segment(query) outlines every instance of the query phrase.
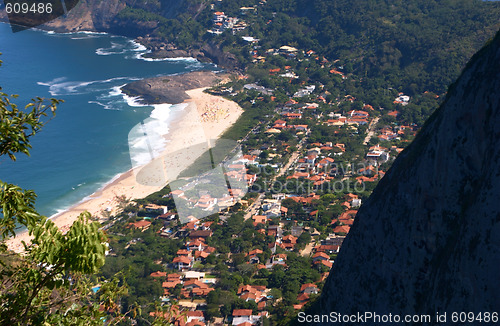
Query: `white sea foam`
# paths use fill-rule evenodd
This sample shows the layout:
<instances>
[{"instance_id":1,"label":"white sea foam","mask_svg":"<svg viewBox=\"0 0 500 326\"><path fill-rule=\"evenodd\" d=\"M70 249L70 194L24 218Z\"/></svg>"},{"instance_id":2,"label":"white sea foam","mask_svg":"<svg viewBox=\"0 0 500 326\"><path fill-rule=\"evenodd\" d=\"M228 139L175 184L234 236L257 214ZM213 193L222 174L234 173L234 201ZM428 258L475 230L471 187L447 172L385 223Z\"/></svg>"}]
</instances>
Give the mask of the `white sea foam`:
<instances>
[{"instance_id":1,"label":"white sea foam","mask_svg":"<svg viewBox=\"0 0 500 326\"><path fill-rule=\"evenodd\" d=\"M71 95L79 94L78 88L84 87L94 83L93 81L87 82L67 81L63 81L67 78L57 78L49 82L38 82L37 84L49 87L49 91L52 96Z\"/></svg>"},{"instance_id":2,"label":"white sea foam","mask_svg":"<svg viewBox=\"0 0 500 326\"><path fill-rule=\"evenodd\" d=\"M65 212L71 207L73 206L71 205L67 205L62 208L57 209L55 213L48 218L48 219L52 219Z\"/></svg>"},{"instance_id":3,"label":"white sea foam","mask_svg":"<svg viewBox=\"0 0 500 326\"><path fill-rule=\"evenodd\" d=\"M97 101L88 101L89 104L96 104L103 107L106 110L112 110L121 111L121 109L119 108L114 107L109 104L111 103L108 103L108 104Z\"/></svg>"},{"instance_id":4,"label":"white sea foam","mask_svg":"<svg viewBox=\"0 0 500 326\"><path fill-rule=\"evenodd\" d=\"M131 51L138 52L133 55L134 60L135 59L141 60L149 62L159 62L163 61L174 62L184 62L193 64L197 65L192 67L201 67L202 65L196 58L190 57L185 57L163 58L153 58L145 57L145 55L151 53L152 51L147 49L145 46L139 43L134 40L128 40L135 48Z\"/></svg>"},{"instance_id":5,"label":"white sea foam","mask_svg":"<svg viewBox=\"0 0 500 326\"><path fill-rule=\"evenodd\" d=\"M71 37L71 39L76 40L91 39L96 38L107 35L110 35L105 32L94 32L80 31L82 32L77 32L63 33L61 34L72 35L79 35L75 37Z\"/></svg>"},{"instance_id":6,"label":"white sea foam","mask_svg":"<svg viewBox=\"0 0 500 326\"><path fill-rule=\"evenodd\" d=\"M148 50L141 52L135 51L133 52L137 52L131 57L127 57L127 59L135 59L142 60L146 59L143 56L144 55L148 53L152 53L151 52L150 50ZM146 61L148 60L145 60L145 62Z\"/></svg>"},{"instance_id":7,"label":"white sea foam","mask_svg":"<svg viewBox=\"0 0 500 326\"><path fill-rule=\"evenodd\" d=\"M111 47L105 48L99 48L94 52L98 55L109 55L122 54L132 50L126 48L126 44L122 44L115 42L111 42Z\"/></svg>"},{"instance_id":8,"label":"white sea foam","mask_svg":"<svg viewBox=\"0 0 500 326\"><path fill-rule=\"evenodd\" d=\"M104 80L86 81L67 81L67 77L60 77L48 82L38 82L37 84L49 87L49 91L52 96L73 95L95 92L96 91L102 91L102 88L85 88L88 86L95 84L104 84L112 82L119 80L126 80L130 81L134 80L138 80L138 78L121 77L117 77Z\"/></svg>"},{"instance_id":9,"label":"white sea foam","mask_svg":"<svg viewBox=\"0 0 500 326\"><path fill-rule=\"evenodd\" d=\"M67 32L57 32L50 30L41 29L37 28L31 28L31 30L45 33L49 35L58 36L62 36L81 35L85 35L89 37L95 37L100 36L109 35L108 33L104 32L95 32L87 31ZM80 39L84 39L83 37ZM79 38L74 38L77 39Z\"/></svg>"},{"instance_id":10,"label":"white sea foam","mask_svg":"<svg viewBox=\"0 0 500 326\"><path fill-rule=\"evenodd\" d=\"M86 184L86 182L82 182L84 183L80 183L74 187L71 188L74 190L75 190L75 189L80 187Z\"/></svg>"},{"instance_id":11,"label":"white sea foam","mask_svg":"<svg viewBox=\"0 0 500 326\"><path fill-rule=\"evenodd\" d=\"M116 86L111 89L108 96L111 97L122 95L123 93L121 89L121 88L125 86L127 84L123 84L123 85Z\"/></svg>"},{"instance_id":12,"label":"white sea foam","mask_svg":"<svg viewBox=\"0 0 500 326\"><path fill-rule=\"evenodd\" d=\"M73 33L79 34L96 35L108 35L108 33L106 32L100 32L84 31L78 31L80 32L75 32Z\"/></svg>"},{"instance_id":13,"label":"white sea foam","mask_svg":"<svg viewBox=\"0 0 500 326\"><path fill-rule=\"evenodd\" d=\"M134 47L133 51L147 51L147 48L143 45L138 42L137 42L134 40L128 40Z\"/></svg>"},{"instance_id":14,"label":"white sea foam","mask_svg":"<svg viewBox=\"0 0 500 326\"><path fill-rule=\"evenodd\" d=\"M196 61L187 65L186 68L189 69L196 69L196 70L203 67L203 64L195 59Z\"/></svg>"},{"instance_id":15,"label":"white sea foam","mask_svg":"<svg viewBox=\"0 0 500 326\"><path fill-rule=\"evenodd\" d=\"M141 60L151 62L153 62L168 61L169 58L148 58L143 56L143 54L139 54L135 56L135 58Z\"/></svg>"},{"instance_id":16,"label":"white sea foam","mask_svg":"<svg viewBox=\"0 0 500 326\"><path fill-rule=\"evenodd\" d=\"M143 55L147 53L151 53L150 52L149 50L148 52L136 55L136 59L138 59L150 62L162 61L177 62L195 63L199 63L201 64L196 58L190 57L185 57L165 58L152 58L144 57Z\"/></svg>"},{"instance_id":17,"label":"white sea foam","mask_svg":"<svg viewBox=\"0 0 500 326\"><path fill-rule=\"evenodd\" d=\"M122 93L123 98L129 106L134 107L142 107L149 106L151 105L144 104L139 101L141 101L141 97L139 96L134 97L126 95L127 94Z\"/></svg>"},{"instance_id":18,"label":"white sea foam","mask_svg":"<svg viewBox=\"0 0 500 326\"><path fill-rule=\"evenodd\" d=\"M104 56L117 54L117 52L110 51L106 51L109 49L107 48L99 48L94 52L98 55Z\"/></svg>"},{"instance_id":19,"label":"white sea foam","mask_svg":"<svg viewBox=\"0 0 500 326\"><path fill-rule=\"evenodd\" d=\"M139 43L133 40L126 40L129 42L123 43L119 43L111 41L111 47L105 47L99 48L94 52L98 55L110 55L123 54L131 52L134 52L134 58L140 57L144 54L149 52L146 47Z\"/></svg>"},{"instance_id":20,"label":"white sea foam","mask_svg":"<svg viewBox=\"0 0 500 326\"><path fill-rule=\"evenodd\" d=\"M141 80L141 78L131 77L114 77L109 79L97 81L95 82L103 83L107 83L119 80L125 80L130 81Z\"/></svg>"},{"instance_id":21,"label":"white sea foam","mask_svg":"<svg viewBox=\"0 0 500 326\"><path fill-rule=\"evenodd\" d=\"M129 133L129 145L131 161L134 168L145 165L161 155L164 150L167 143L165 136L169 131L169 124L171 121L171 114L175 109L175 111L184 109L188 105L183 103L178 105L164 104L153 105L154 108L149 117L142 122L136 125Z\"/></svg>"}]
</instances>

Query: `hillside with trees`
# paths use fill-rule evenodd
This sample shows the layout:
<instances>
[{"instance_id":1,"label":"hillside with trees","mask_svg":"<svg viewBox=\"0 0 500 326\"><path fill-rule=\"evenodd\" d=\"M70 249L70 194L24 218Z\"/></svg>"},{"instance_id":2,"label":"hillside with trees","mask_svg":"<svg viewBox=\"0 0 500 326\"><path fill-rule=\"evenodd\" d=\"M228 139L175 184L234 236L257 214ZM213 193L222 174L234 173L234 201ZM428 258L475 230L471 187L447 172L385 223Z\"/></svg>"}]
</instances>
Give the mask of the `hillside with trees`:
<instances>
[{"instance_id":1,"label":"hillside with trees","mask_svg":"<svg viewBox=\"0 0 500 326\"><path fill-rule=\"evenodd\" d=\"M151 42L146 42L151 49L157 49L167 44L174 48L188 51L194 56L201 50L209 58L217 61L213 54L217 50L234 53L240 62L240 67L247 67L251 61L248 55L250 47L240 36L251 36L260 40L259 47L265 49L278 48L284 44L305 50L310 48L330 61L337 60L347 73L353 73L363 79L363 88L376 89L388 84L411 95L426 91L443 93L448 85L456 78L468 59L500 28L500 3L480 0L432 1L413 0L403 1L363 0L353 2L345 0L270 0L266 2L253 0L218 1L213 3L200 0L173 1L169 0L142 1L117 0L104 3L94 0L83 0L62 22L58 21L50 25L60 29L73 30L80 28L81 18L89 16L92 23L87 27L132 37L149 36ZM212 27L214 10L221 11L246 23L246 28L236 31L228 29L220 35L214 35L206 32ZM241 7L252 8L256 10L242 14Z\"/></svg>"}]
</instances>

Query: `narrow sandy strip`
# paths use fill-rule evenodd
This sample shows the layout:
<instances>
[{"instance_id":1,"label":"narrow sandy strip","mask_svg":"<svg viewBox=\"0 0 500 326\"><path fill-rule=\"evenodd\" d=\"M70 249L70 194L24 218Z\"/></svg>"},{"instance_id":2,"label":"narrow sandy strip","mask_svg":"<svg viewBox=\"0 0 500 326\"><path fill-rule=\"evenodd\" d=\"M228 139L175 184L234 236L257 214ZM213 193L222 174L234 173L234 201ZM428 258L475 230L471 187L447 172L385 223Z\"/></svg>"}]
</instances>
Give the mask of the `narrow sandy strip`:
<instances>
[{"instance_id":1,"label":"narrow sandy strip","mask_svg":"<svg viewBox=\"0 0 500 326\"><path fill-rule=\"evenodd\" d=\"M243 111L235 102L227 100L221 97L211 95L203 92L207 88L198 88L186 92L192 99L185 101L188 105L181 116L170 125L170 130L166 137L168 142L163 157L170 157L172 152L181 153L189 159L177 160L162 160L161 170L147 167L155 165L155 160L146 166L130 170L124 173L111 183L91 195L89 199L74 206L63 212L52 217L52 221L62 230L66 231L82 212L87 211L97 218L104 218L106 209L113 214L117 212L119 201L117 197L122 196L131 199L138 199L160 190L166 185L166 179L171 180L186 167L187 163L194 161L200 153L190 153L188 149L191 145L201 142L205 139L216 139L237 120ZM24 232L7 241L8 248L20 253L23 248L21 241L29 242L28 233ZM139 182L136 176L139 170L147 170L148 180ZM168 173L168 179L161 175L166 169Z\"/></svg>"}]
</instances>

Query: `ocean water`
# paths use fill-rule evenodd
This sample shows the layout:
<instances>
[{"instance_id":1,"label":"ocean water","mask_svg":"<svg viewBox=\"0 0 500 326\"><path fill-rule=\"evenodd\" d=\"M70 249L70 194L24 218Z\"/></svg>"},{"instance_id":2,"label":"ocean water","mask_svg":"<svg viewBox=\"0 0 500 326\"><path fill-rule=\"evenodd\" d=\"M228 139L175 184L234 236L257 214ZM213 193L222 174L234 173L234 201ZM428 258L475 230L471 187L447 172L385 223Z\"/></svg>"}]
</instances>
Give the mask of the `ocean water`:
<instances>
[{"instance_id":1,"label":"ocean water","mask_svg":"<svg viewBox=\"0 0 500 326\"><path fill-rule=\"evenodd\" d=\"M16 103L23 107L35 96L62 99L66 102L59 106L56 117L49 122L38 135L32 138L31 157L20 154L16 163L5 157L0 158L0 180L19 185L24 188L35 190L38 196L36 207L42 214L50 216L75 204L94 192L119 174L131 168L128 135L134 126L144 120L150 121L159 120L163 122L173 119L183 109L183 105L168 105L146 106L138 104L136 99L125 97L120 91L121 86L133 80L167 74L174 74L203 69L217 69L214 65L203 64L191 58L156 60L141 58L146 52L145 48L129 39L105 34L80 33L66 34L29 30L13 34L7 24L0 23L0 60L4 61L0 69L0 85L5 93L20 95ZM131 146L141 147L140 140L135 144L132 138ZM155 149L160 151L162 144L157 143ZM168 133L168 128L161 133Z\"/></svg>"}]
</instances>

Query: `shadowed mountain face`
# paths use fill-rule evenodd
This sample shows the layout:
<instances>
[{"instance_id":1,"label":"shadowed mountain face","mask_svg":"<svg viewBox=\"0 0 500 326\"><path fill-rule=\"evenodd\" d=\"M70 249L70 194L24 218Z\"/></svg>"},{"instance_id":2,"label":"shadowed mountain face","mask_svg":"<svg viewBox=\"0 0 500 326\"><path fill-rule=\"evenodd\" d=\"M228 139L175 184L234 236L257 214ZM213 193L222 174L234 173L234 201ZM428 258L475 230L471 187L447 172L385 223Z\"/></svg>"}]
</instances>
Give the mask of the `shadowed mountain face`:
<instances>
[{"instance_id":1,"label":"shadowed mountain face","mask_svg":"<svg viewBox=\"0 0 500 326\"><path fill-rule=\"evenodd\" d=\"M194 14L203 7L195 2L186 0L170 0L148 1L126 0L108 0L104 1L92 0L79 0L78 5L67 15L60 19L50 22L45 26L53 30L62 32L86 30L97 31L105 31L134 37L150 33L158 27L158 22L144 18L143 20L136 20L118 19L117 16L124 8L129 7L139 8L146 13L152 13L159 14L166 18L173 18L182 13Z\"/></svg>"},{"instance_id":2,"label":"shadowed mountain face","mask_svg":"<svg viewBox=\"0 0 500 326\"><path fill-rule=\"evenodd\" d=\"M22 1L22 2L14 0L4 0L3 3L13 32L17 32L43 24L51 21L68 13L75 7L79 0L47 0L43 2L31 0Z\"/></svg>"},{"instance_id":3,"label":"shadowed mountain face","mask_svg":"<svg viewBox=\"0 0 500 326\"><path fill-rule=\"evenodd\" d=\"M451 324L451 312L500 312L500 31L494 40L473 57L456 83L451 86L445 102L429 119L413 143L398 157L393 166L379 184L368 201L360 209L353 227L343 246L326 283L315 313L327 314L333 311L347 314L370 311L380 313L404 314L425 313L434 317L437 312L448 312L447 321Z\"/></svg>"}]
</instances>

